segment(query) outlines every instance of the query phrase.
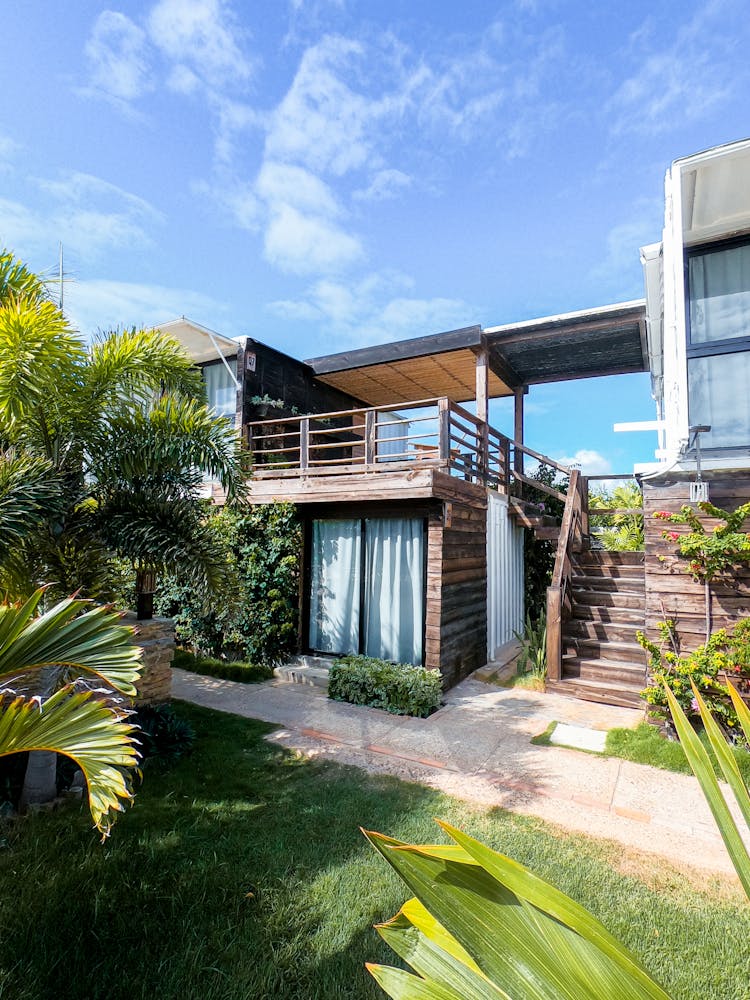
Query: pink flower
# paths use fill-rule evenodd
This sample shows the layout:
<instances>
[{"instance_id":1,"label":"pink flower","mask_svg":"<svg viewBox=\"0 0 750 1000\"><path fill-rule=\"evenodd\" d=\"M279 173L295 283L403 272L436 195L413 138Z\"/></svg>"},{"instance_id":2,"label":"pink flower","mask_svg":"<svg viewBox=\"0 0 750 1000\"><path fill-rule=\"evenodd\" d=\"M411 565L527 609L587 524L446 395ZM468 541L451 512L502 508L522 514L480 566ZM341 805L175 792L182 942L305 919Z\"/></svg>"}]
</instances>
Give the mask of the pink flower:
<instances>
[{"instance_id":1,"label":"pink flower","mask_svg":"<svg viewBox=\"0 0 750 1000\"><path fill-rule=\"evenodd\" d=\"M653 517L659 519L668 520L671 516L670 512L666 511L658 511L653 513Z\"/></svg>"},{"instance_id":2,"label":"pink flower","mask_svg":"<svg viewBox=\"0 0 750 1000\"><path fill-rule=\"evenodd\" d=\"M698 702L696 698L691 699L691 707L694 712L697 713L699 712L699 706Z\"/></svg>"},{"instance_id":3,"label":"pink flower","mask_svg":"<svg viewBox=\"0 0 750 1000\"><path fill-rule=\"evenodd\" d=\"M672 541L678 541L680 537L679 533L673 531L668 533L669 537Z\"/></svg>"}]
</instances>

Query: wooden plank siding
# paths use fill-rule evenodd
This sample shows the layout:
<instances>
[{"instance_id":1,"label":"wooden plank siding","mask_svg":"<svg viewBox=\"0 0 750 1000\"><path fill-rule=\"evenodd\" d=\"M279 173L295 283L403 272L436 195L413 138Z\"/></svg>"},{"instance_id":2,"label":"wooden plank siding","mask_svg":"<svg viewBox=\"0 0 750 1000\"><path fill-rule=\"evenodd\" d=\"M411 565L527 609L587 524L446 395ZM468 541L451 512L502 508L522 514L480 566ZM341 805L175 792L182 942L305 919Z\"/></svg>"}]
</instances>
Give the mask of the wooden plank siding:
<instances>
[{"instance_id":1,"label":"wooden plank siding","mask_svg":"<svg viewBox=\"0 0 750 1000\"><path fill-rule=\"evenodd\" d=\"M449 688L486 662L487 601L486 560L486 506L478 506L455 501L445 504L442 520L430 520L428 527L425 650L425 666L440 670L444 688Z\"/></svg>"},{"instance_id":2,"label":"wooden plank siding","mask_svg":"<svg viewBox=\"0 0 750 1000\"><path fill-rule=\"evenodd\" d=\"M703 585L693 581L686 572L687 560L678 557L676 543L661 536L664 529L684 534L689 532L687 526L669 523L653 517L656 511L678 512L682 504L689 504L689 480L662 481L655 485L643 482L644 505L646 586L645 595L645 626L650 639L659 640L655 625L666 618L675 618L683 652L690 651L705 642L705 602ZM731 580L714 581L711 586L712 630L729 627L750 613L750 567L746 564L737 568ZM710 479L710 502L721 509L732 511L750 499L750 473L737 472ZM717 522L713 519L702 518L709 532ZM750 519L742 530L750 531Z\"/></svg>"}]
</instances>

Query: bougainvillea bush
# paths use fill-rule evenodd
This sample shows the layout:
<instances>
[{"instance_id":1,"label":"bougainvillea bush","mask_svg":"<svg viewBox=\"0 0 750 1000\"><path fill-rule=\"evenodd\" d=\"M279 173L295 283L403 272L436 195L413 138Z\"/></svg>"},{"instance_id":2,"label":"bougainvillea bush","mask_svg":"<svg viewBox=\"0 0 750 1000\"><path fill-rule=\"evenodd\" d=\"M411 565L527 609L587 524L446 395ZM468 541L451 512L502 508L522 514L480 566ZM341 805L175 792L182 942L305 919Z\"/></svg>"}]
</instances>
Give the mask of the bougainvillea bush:
<instances>
[{"instance_id":1,"label":"bougainvillea bush","mask_svg":"<svg viewBox=\"0 0 750 1000\"><path fill-rule=\"evenodd\" d=\"M659 623L660 644L652 643L641 631L637 634L639 643L649 654L651 679L642 696L652 708L651 714L658 718L669 719L668 703L664 685L667 684L688 716L699 716L699 707L690 683L695 685L709 708L730 737L739 731L737 714L729 694L727 680L731 680L740 693L746 696L750 695L750 617L742 620L731 630L721 629L711 635L708 642L689 654L679 655L674 620Z\"/></svg>"},{"instance_id":2,"label":"bougainvillea bush","mask_svg":"<svg viewBox=\"0 0 750 1000\"><path fill-rule=\"evenodd\" d=\"M666 540L675 542L680 556L688 560L687 570L696 582L708 583L725 574L742 562L750 561L750 534L741 531L744 522L750 515L750 502L739 507L732 514L707 502L701 502L696 506L706 516L721 521L709 532L691 505L683 505L679 512L657 511L653 516L657 519L674 524L686 525L691 529L687 534L665 529L661 534Z\"/></svg>"}]
</instances>

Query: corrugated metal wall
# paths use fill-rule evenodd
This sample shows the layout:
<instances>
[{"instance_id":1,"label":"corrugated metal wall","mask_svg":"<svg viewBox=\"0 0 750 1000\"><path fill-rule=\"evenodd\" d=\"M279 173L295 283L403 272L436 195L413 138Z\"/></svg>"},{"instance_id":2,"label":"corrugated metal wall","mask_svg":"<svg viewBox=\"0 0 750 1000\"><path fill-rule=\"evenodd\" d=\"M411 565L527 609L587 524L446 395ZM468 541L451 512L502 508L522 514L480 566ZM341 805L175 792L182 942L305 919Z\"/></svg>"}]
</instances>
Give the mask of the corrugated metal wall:
<instances>
[{"instance_id":1,"label":"corrugated metal wall","mask_svg":"<svg viewBox=\"0 0 750 1000\"><path fill-rule=\"evenodd\" d=\"M522 631L524 614L524 566L523 559L524 537L523 528L515 524L509 516L507 497L488 490L487 529L487 649L488 660L492 659L499 648L513 638L513 630Z\"/></svg>"}]
</instances>

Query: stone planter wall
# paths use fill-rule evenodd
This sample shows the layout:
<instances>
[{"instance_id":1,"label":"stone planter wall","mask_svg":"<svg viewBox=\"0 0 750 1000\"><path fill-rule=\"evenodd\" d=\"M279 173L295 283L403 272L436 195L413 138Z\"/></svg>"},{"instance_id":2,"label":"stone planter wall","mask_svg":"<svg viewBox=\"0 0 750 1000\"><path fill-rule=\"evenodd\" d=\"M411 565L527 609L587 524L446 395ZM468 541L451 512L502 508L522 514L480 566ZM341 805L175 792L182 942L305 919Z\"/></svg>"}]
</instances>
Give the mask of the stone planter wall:
<instances>
[{"instance_id":1,"label":"stone planter wall","mask_svg":"<svg viewBox=\"0 0 750 1000\"><path fill-rule=\"evenodd\" d=\"M171 664L175 651L174 622L168 618L156 618L138 621L134 612L128 612L123 618L123 622L136 628L135 642L143 649L143 665L141 678L137 686L136 705L150 705L168 701L171 695Z\"/></svg>"}]
</instances>

